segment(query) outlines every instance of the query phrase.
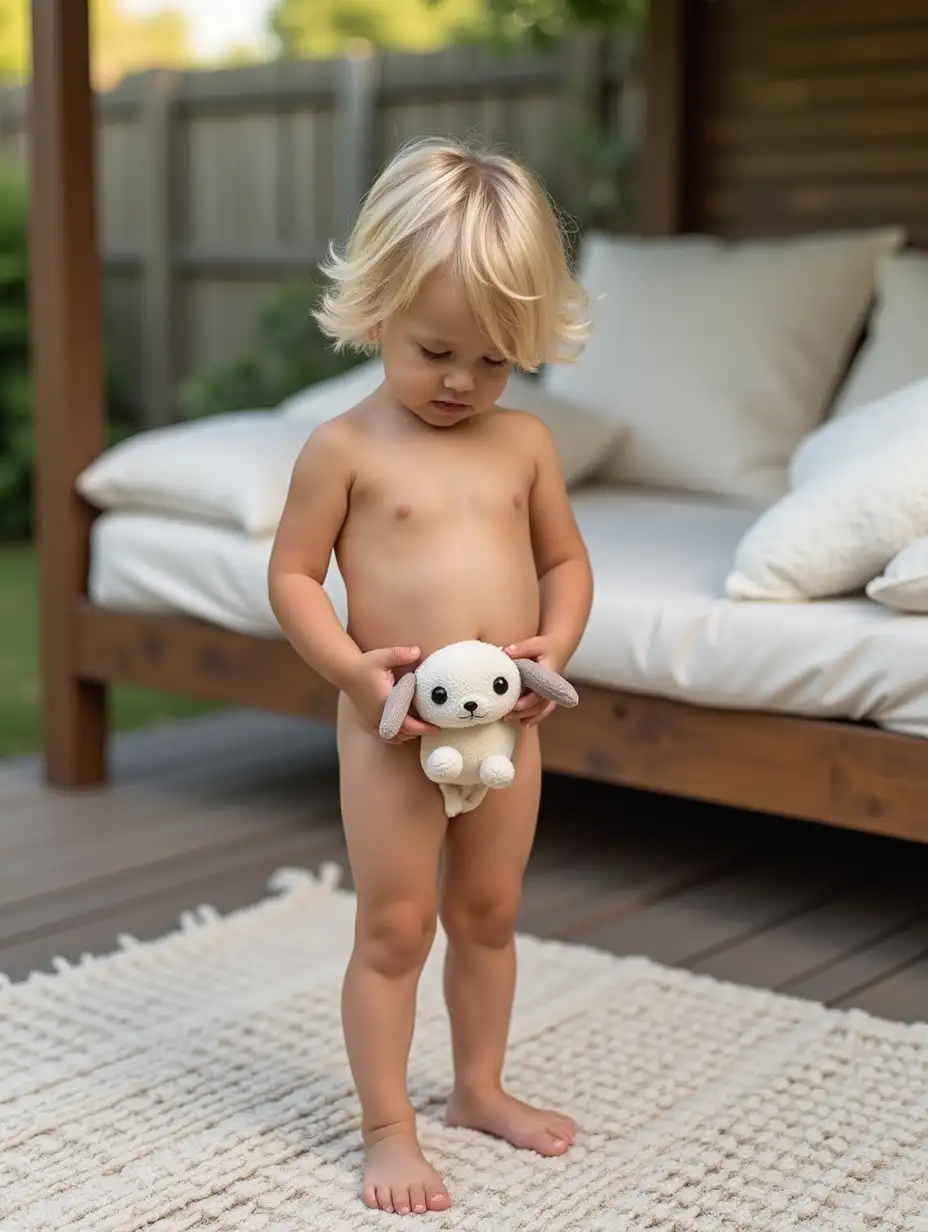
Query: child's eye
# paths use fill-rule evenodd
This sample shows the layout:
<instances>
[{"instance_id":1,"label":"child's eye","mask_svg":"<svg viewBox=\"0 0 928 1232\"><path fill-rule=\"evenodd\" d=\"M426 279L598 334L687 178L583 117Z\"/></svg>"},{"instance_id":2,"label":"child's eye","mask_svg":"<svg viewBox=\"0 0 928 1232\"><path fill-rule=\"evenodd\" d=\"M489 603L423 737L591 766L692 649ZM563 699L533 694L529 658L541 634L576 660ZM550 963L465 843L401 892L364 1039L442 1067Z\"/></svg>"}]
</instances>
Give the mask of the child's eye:
<instances>
[{"instance_id":1,"label":"child's eye","mask_svg":"<svg viewBox=\"0 0 928 1232\"><path fill-rule=\"evenodd\" d=\"M448 358L451 352L446 352L438 353L420 345L420 350L426 359L434 361L439 361Z\"/></svg>"},{"instance_id":2,"label":"child's eye","mask_svg":"<svg viewBox=\"0 0 928 1232\"><path fill-rule=\"evenodd\" d=\"M507 361L504 359L497 359L485 358L485 363L492 367L501 367L505 365Z\"/></svg>"}]
</instances>

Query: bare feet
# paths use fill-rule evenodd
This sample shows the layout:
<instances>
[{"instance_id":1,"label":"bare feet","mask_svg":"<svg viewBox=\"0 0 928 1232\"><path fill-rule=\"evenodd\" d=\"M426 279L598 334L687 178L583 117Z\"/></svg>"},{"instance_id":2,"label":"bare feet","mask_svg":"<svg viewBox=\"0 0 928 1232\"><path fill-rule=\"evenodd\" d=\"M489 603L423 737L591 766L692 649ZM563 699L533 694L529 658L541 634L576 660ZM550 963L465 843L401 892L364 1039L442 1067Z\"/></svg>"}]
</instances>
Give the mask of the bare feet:
<instances>
[{"instance_id":1,"label":"bare feet","mask_svg":"<svg viewBox=\"0 0 928 1232\"><path fill-rule=\"evenodd\" d=\"M564 1154L573 1142L576 1131L575 1123L568 1117L552 1111L535 1108L499 1091L481 1095L454 1091L449 1102L446 1119L449 1126L470 1128L504 1139L517 1148L533 1150L544 1156L555 1156Z\"/></svg>"},{"instance_id":2,"label":"bare feet","mask_svg":"<svg viewBox=\"0 0 928 1232\"><path fill-rule=\"evenodd\" d=\"M367 1157L363 1185L363 1198L368 1207L401 1214L423 1214L427 1211L446 1211L450 1206L450 1198L440 1177L427 1163L422 1153L414 1130L409 1124L386 1127L364 1136Z\"/></svg>"}]
</instances>

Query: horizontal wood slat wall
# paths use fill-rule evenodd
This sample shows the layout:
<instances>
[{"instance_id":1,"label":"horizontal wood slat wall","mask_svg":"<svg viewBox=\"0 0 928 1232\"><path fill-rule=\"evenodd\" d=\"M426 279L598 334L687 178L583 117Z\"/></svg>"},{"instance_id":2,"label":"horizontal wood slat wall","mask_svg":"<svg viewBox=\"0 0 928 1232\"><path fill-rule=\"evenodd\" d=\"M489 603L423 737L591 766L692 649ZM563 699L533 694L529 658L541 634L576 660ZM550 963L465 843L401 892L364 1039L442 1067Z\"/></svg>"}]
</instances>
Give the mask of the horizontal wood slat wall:
<instances>
[{"instance_id":1,"label":"horizontal wood slat wall","mask_svg":"<svg viewBox=\"0 0 928 1232\"><path fill-rule=\"evenodd\" d=\"M686 229L705 230L733 237L785 234L829 228L897 224L907 226L912 244L928 246L928 2L918 0L698 0L699 43L691 108L692 124L686 214Z\"/></svg>"}]
</instances>

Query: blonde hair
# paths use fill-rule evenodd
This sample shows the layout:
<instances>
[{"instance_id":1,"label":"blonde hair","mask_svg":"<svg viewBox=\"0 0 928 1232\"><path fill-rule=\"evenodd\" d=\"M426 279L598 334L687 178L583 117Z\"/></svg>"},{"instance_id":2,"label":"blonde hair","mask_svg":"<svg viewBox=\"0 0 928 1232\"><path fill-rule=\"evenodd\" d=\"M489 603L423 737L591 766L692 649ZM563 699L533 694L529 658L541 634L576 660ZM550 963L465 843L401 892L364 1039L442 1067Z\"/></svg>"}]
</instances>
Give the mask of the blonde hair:
<instances>
[{"instance_id":1,"label":"blonde hair","mask_svg":"<svg viewBox=\"0 0 928 1232\"><path fill-rule=\"evenodd\" d=\"M390 161L367 194L342 256L331 246L321 271L332 280L315 315L322 331L334 340L336 351L349 347L368 354L376 350L372 332L380 322L409 307L426 277L437 268L448 268L460 284L480 329L507 360L527 371L546 363L571 361L580 353L589 328L585 315L587 296L570 271L562 229L555 208L536 177L509 155L476 149L450 139L424 138L406 145Z\"/></svg>"}]
</instances>

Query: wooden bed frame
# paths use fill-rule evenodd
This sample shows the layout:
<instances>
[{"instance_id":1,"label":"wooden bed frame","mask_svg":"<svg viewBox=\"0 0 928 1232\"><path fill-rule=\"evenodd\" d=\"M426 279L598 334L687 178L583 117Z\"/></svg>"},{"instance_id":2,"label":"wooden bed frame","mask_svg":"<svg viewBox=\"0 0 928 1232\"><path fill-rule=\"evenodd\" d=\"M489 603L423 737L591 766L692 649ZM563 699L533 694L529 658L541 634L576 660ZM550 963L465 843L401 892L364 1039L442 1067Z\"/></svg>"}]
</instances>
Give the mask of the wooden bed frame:
<instances>
[{"instance_id":1,"label":"wooden bed frame","mask_svg":"<svg viewBox=\"0 0 928 1232\"><path fill-rule=\"evenodd\" d=\"M918 244L928 237L928 210L917 177L928 147L928 95L905 56L928 58L928 10L920 0L652 0L647 78L647 141L640 192L642 229L651 235L701 230L732 236L783 234L832 226L904 222ZM103 448L100 274L96 244L92 93L89 85L87 0L34 0L33 148L31 210L32 316L38 450L37 498L45 775L50 786L73 789L106 782L106 687L116 681L331 721L336 697L282 640L245 637L189 619L114 612L91 605L86 596L92 511L75 495L75 477ZM705 708L584 686L578 711L553 716L541 729L548 769L656 791L908 838L928 840L928 743L861 724Z\"/></svg>"}]
</instances>

